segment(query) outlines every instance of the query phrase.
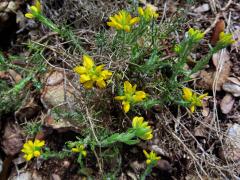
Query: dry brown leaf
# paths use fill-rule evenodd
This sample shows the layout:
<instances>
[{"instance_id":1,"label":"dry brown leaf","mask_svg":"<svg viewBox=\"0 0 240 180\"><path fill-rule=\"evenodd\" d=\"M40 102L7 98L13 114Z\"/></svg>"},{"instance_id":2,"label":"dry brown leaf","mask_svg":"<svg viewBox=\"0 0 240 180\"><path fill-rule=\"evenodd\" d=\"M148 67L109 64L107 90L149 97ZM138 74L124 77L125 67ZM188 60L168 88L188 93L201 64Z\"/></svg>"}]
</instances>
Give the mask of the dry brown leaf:
<instances>
[{"instance_id":1,"label":"dry brown leaf","mask_svg":"<svg viewBox=\"0 0 240 180\"><path fill-rule=\"evenodd\" d=\"M40 112L41 108L35 101L34 98L31 98L28 102L20 107L15 113L15 118L20 121L23 122L27 120L29 120L33 118Z\"/></svg>"},{"instance_id":2,"label":"dry brown leaf","mask_svg":"<svg viewBox=\"0 0 240 180\"><path fill-rule=\"evenodd\" d=\"M4 152L8 155L14 156L15 155L19 153L22 147L23 143L23 138L21 133L20 126L18 124L14 124L13 122L8 121L4 129L4 131L2 141L2 148Z\"/></svg>"},{"instance_id":3,"label":"dry brown leaf","mask_svg":"<svg viewBox=\"0 0 240 180\"><path fill-rule=\"evenodd\" d=\"M208 128L206 128L206 125L207 125L211 123L213 116L212 112L211 114L210 112L209 115L204 118L202 122L202 123L206 124L205 125L201 124L200 124L196 127L194 129L194 135L195 137L199 137L206 138L209 132L208 133Z\"/></svg>"},{"instance_id":4,"label":"dry brown leaf","mask_svg":"<svg viewBox=\"0 0 240 180\"><path fill-rule=\"evenodd\" d=\"M230 74L232 63L230 60L229 55L230 54L226 51L228 50L224 50L221 56L220 53L223 51L219 51L218 54L214 55L213 60L213 61L217 62L215 64L217 65L220 57L223 59L220 59L224 62L221 73L220 74L218 78L218 80L216 90L219 91L221 90L223 84L227 81ZM209 71L203 70L201 70L199 76L200 81L197 81L197 87L203 88L204 89L211 90L213 85L214 79L216 75L216 72L212 70L207 70Z\"/></svg>"},{"instance_id":5,"label":"dry brown leaf","mask_svg":"<svg viewBox=\"0 0 240 180\"><path fill-rule=\"evenodd\" d=\"M230 94L226 94L222 100L221 99L220 107L223 114L227 114L232 110L235 100L235 98Z\"/></svg>"},{"instance_id":6,"label":"dry brown leaf","mask_svg":"<svg viewBox=\"0 0 240 180\"><path fill-rule=\"evenodd\" d=\"M224 31L225 27L225 23L223 19L220 19L216 24L214 29L213 32L211 39L211 41L210 41L212 45L215 45L216 43L219 39L219 34Z\"/></svg>"},{"instance_id":7,"label":"dry brown leaf","mask_svg":"<svg viewBox=\"0 0 240 180\"><path fill-rule=\"evenodd\" d=\"M49 115L45 115L47 116L43 117L44 121L44 125L47 127L49 127L53 129L59 131L57 132L62 132L71 131L69 130L74 131L78 133L81 132L79 127L76 126L72 124L68 121L64 119L53 120L55 119L51 116Z\"/></svg>"},{"instance_id":8,"label":"dry brown leaf","mask_svg":"<svg viewBox=\"0 0 240 180\"><path fill-rule=\"evenodd\" d=\"M232 125L231 125L227 133L227 136L225 140L224 139L224 144L222 149L219 153L221 159L230 161L239 162L240 160L240 125L238 124L234 124Z\"/></svg>"}]
</instances>

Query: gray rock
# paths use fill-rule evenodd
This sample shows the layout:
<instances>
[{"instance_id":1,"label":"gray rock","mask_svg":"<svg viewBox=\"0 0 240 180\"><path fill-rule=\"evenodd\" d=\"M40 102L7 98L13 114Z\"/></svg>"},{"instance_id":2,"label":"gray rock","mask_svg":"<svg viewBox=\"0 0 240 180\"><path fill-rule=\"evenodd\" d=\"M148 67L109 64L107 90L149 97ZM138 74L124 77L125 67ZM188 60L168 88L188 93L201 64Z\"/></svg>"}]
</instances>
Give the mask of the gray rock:
<instances>
[{"instance_id":1,"label":"gray rock","mask_svg":"<svg viewBox=\"0 0 240 180\"><path fill-rule=\"evenodd\" d=\"M226 82L228 83L224 83L222 89L223 87L223 90L232 94L233 96L238 97L240 96L240 86L236 84L231 82Z\"/></svg>"}]
</instances>

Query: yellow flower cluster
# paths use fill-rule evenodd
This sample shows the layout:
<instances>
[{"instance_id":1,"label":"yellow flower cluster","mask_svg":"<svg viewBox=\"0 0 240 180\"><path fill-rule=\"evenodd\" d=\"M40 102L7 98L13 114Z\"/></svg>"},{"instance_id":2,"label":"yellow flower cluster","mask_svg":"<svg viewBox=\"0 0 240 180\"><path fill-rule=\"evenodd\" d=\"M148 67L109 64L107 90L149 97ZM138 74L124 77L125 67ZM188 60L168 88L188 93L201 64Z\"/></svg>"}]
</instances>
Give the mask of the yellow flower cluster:
<instances>
[{"instance_id":1,"label":"yellow flower cluster","mask_svg":"<svg viewBox=\"0 0 240 180\"><path fill-rule=\"evenodd\" d=\"M116 96L115 99L121 101L122 101L123 108L125 113L127 113L130 109L131 104L135 104L142 101L146 98L147 94L143 91L136 91L136 89L137 85L132 86L130 83L131 82L125 81L124 84L124 95L120 96Z\"/></svg>"},{"instance_id":2,"label":"yellow flower cluster","mask_svg":"<svg viewBox=\"0 0 240 180\"><path fill-rule=\"evenodd\" d=\"M205 94L203 94L199 96L195 93L189 88L185 88L187 87L183 88L183 99L189 103L190 111L193 112L194 112L196 107L201 107L202 105L202 99L208 95L207 93Z\"/></svg>"},{"instance_id":3,"label":"yellow flower cluster","mask_svg":"<svg viewBox=\"0 0 240 180\"><path fill-rule=\"evenodd\" d=\"M193 39L193 41L197 42L201 40L202 38L203 40L204 34L204 33L199 30L195 30L192 28L191 27L188 31L188 33L189 37Z\"/></svg>"},{"instance_id":4,"label":"yellow flower cluster","mask_svg":"<svg viewBox=\"0 0 240 180\"><path fill-rule=\"evenodd\" d=\"M22 152L26 155L22 156L28 161L29 161L34 157L39 157L41 154L41 148L45 145L45 141L41 141L37 139L35 139L34 142L32 140L28 140L23 146L22 150L20 151Z\"/></svg>"},{"instance_id":5,"label":"yellow flower cluster","mask_svg":"<svg viewBox=\"0 0 240 180\"><path fill-rule=\"evenodd\" d=\"M42 9L41 11L41 5L39 1L40 0L35 0L35 3L32 7L31 5L29 9L30 11L29 12L25 14L25 18L26 17L30 19L34 18L37 16L35 15L41 14Z\"/></svg>"},{"instance_id":6,"label":"yellow flower cluster","mask_svg":"<svg viewBox=\"0 0 240 180\"><path fill-rule=\"evenodd\" d=\"M144 20L149 21L153 19L157 19L159 15L156 11L157 11L156 7L150 4L147 4L144 10L142 7L138 7L138 12L141 18L142 17Z\"/></svg>"},{"instance_id":7,"label":"yellow flower cluster","mask_svg":"<svg viewBox=\"0 0 240 180\"><path fill-rule=\"evenodd\" d=\"M139 17L136 17L132 18L131 14L128 12L124 10L122 10L116 14L108 19L110 19L110 21L106 23L108 24L106 25L116 28L118 30L123 30L127 32L130 32L131 31L131 27L138 22L139 22Z\"/></svg>"},{"instance_id":8,"label":"yellow flower cluster","mask_svg":"<svg viewBox=\"0 0 240 180\"><path fill-rule=\"evenodd\" d=\"M157 156L155 152L153 151L152 151L149 153L146 152L148 151L143 150L143 152L146 158L147 158L146 163L147 165L151 164L156 165L158 160L162 159L161 158Z\"/></svg>"},{"instance_id":9,"label":"yellow flower cluster","mask_svg":"<svg viewBox=\"0 0 240 180\"><path fill-rule=\"evenodd\" d=\"M235 42L236 41L232 38L232 34L231 33L227 33L221 32L219 35L219 42L218 40L217 45L226 46L227 46Z\"/></svg>"},{"instance_id":10,"label":"yellow flower cluster","mask_svg":"<svg viewBox=\"0 0 240 180\"><path fill-rule=\"evenodd\" d=\"M82 83L86 89L89 89L93 87L95 83L100 88L106 88L106 83L105 81L109 79L112 75L112 74L113 73L108 70L104 70L104 65L95 66L93 59L89 56L87 55L83 55L83 66L76 66L73 70L80 75L80 83Z\"/></svg>"},{"instance_id":11,"label":"yellow flower cluster","mask_svg":"<svg viewBox=\"0 0 240 180\"><path fill-rule=\"evenodd\" d=\"M132 124L133 129L137 130L136 131L136 136L144 140L148 140L152 139L153 135L152 134L152 130L150 126L148 126L148 122L144 122L144 118L143 117L139 117L135 116L133 119Z\"/></svg>"},{"instance_id":12,"label":"yellow flower cluster","mask_svg":"<svg viewBox=\"0 0 240 180\"><path fill-rule=\"evenodd\" d=\"M87 150L86 152L85 148L83 144L79 144L77 145L70 150L75 153L79 153L84 157L88 156L87 155Z\"/></svg>"},{"instance_id":13,"label":"yellow flower cluster","mask_svg":"<svg viewBox=\"0 0 240 180\"><path fill-rule=\"evenodd\" d=\"M132 17L130 13L124 10L119 11L118 13L114 15L109 18L110 20L107 24L108 26L113 27L118 30L123 30L126 32L130 32L132 27L133 26L140 21L140 18L141 16L144 20L149 21L152 19L156 19L159 16L157 12L156 14L156 9L153 5L149 4L148 3L144 9L141 7L138 8L139 17Z\"/></svg>"}]
</instances>

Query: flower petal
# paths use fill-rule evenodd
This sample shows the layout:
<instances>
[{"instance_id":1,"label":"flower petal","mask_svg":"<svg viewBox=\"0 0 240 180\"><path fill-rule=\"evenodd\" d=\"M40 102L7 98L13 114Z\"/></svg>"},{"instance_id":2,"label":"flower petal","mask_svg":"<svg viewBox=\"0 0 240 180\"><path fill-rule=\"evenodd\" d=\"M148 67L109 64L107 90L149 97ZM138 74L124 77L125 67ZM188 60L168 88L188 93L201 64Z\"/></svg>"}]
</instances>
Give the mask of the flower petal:
<instances>
[{"instance_id":1,"label":"flower petal","mask_svg":"<svg viewBox=\"0 0 240 180\"><path fill-rule=\"evenodd\" d=\"M33 155L34 153L34 157L39 157L41 153L39 152L41 151L34 151Z\"/></svg>"},{"instance_id":2,"label":"flower petal","mask_svg":"<svg viewBox=\"0 0 240 180\"><path fill-rule=\"evenodd\" d=\"M85 74L82 74L80 77L80 83L84 83L90 80L91 80L90 76Z\"/></svg>"},{"instance_id":3,"label":"flower petal","mask_svg":"<svg viewBox=\"0 0 240 180\"><path fill-rule=\"evenodd\" d=\"M90 80L88 81L83 84L84 86L84 88L89 89L91 89L93 86L94 81Z\"/></svg>"},{"instance_id":4,"label":"flower petal","mask_svg":"<svg viewBox=\"0 0 240 180\"><path fill-rule=\"evenodd\" d=\"M149 158L149 155L146 150L143 150L143 152L146 158Z\"/></svg>"},{"instance_id":5,"label":"flower petal","mask_svg":"<svg viewBox=\"0 0 240 180\"><path fill-rule=\"evenodd\" d=\"M25 16L26 18L33 19L34 17L34 15L30 13L26 13Z\"/></svg>"},{"instance_id":6,"label":"flower petal","mask_svg":"<svg viewBox=\"0 0 240 180\"><path fill-rule=\"evenodd\" d=\"M191 110L192 114L195 110L195 106L193 104L190 108L190 112Z\"/></svg>"},{"instance_id":7,"label":"flower petal","mask_svg":"<svg viewBox=\"0 0 240 180\"><path fill-rule=\"evenodd\" d=\"M104 80L102 79L98 80L97 79L96 83L99 88L106 88L106 84Z\"/></svg>"},{"instance_id":8,"label":"flower petal","mask_svg":"<svg viewBox=\"0 0 240 180\"><path fill-rule=\"evenodd\" d=\"M39 1L40 0L36 0L35 5L37 9L37 10L40 14L41 10L41 5Z\"/></svg>"},{"instance_id":9,"label":"flower petal","mask_svg":"<svg viewBox=\"0 0 240 180\"><path fill-rule=\"evenodd\" d=\"M80 75L86 73L86 68L83 66L76 66L73 70L74 72L80 74Z\"/></svg>"},{"instance_id":10,"label":"flower petal","mask_svg":"<svg viewBox=\"0 0 240 180\"><path fill-rule=\"evenodd\" d=\"M119 100L120 101L125 99L125 96L118 96L114 97L115 100Z\"/></svg>"},{"instance_id":11,"label":"flower petal","mask_svg":"<svg viewBox=\"0 0 240 180\"><path fill-rule=\"evenodd\" d=\"M191 101L193 94L191 89L189 88L184 87L183 90L183 99L189 101Z\"/></svg>"},{"instance_id":12,"label":"flower petal","mask_svg":"<svg viewBox=\"0 0 240 180\"><path fill-rule=\"evenodd\" d=\"M91 57L87 55L83 55L83 65L86 69L90 69L95 65Z\"/></svg>"},{"instance_id":13,"label":"flower petal","mask_svg":"<svg viewBox=\"0 0 240 180\"><path fill-rule=\"evenodd\" d=\"M126 101L123 101L122 105L123 103L123 107L124 111L126 114L130 109L130 103Z\"/></svg>"},{"instance_id":14,"label":"flower petal","mask_svg":"<svg viewBox=\"0 0 240 180\"><path fill-rule=\"evenodd\" d=\"M133 97L133 99L135 102L139 102L143 100L145 97L146 99L146 93L143 91L137 91Z\"/></svg>"},{"instance_id":15,"label":"flower petal","mask_svg":"<svg viewBox=\"0 0 240 180\"><path fill-rule=\"evenodd\" d=\"M139 22L140 20L140 18L138 17L134 17L136 18L132 18L130 21L130 25L133 25Z\"/></svg>"},{"instance_id":16,"label":"flower petal","mask_svg":"<svg viewBox=\"0 0 240 180\"><path fill-rule=\"evenodd\" d=\"M132 86L129 81L125 81L124 84L124 92L127 93L133 93L133 89Z\"/></svg>"}]
</instances>

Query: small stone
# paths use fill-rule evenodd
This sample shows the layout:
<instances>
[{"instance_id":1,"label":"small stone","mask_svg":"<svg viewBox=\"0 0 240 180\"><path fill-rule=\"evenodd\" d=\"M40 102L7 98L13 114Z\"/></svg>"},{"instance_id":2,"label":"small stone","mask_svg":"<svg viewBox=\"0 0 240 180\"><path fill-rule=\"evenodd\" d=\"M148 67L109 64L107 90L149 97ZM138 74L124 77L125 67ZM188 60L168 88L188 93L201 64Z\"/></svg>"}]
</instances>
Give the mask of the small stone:
<instances>
[{"instance_id":1,"label":"small stone","mask_svg":"<svg viewBox=\"0 0 240 180\"><path fill-rule=\"evenodd\" d=\"M55 71L52 73L51 74L47 79L47 85L52 86L56 85L62 82L64 77L63 73L58 71Z\"/></svg>"},{"instance_id":2,"label":"small stone","mask_svg":"<svg viewBox=\"0 0 240 180\"><path fill-rule=\"evenodd\" d=\"M53 107L58 106L65 103L66 101L72 103L70 102L74 102L73 88L67 85L65 87L64 83L59 84L54 86L45 86L43 93L41 97L41 101L43 104L45 108Z\"/></svg>"},{"instance_id":3,"label":"small stone","mask_svg":"<svg viewBox=\"0 0 240 180\"><path fill-rule=\"evenodd\" d=\"M224 83L222 87L224 91L231 93L233 96L238 97L240 96L240 86L236 84L231 82L226 82L228 83Z\"/></svg>"},{"instance_id":4,"label":"small stone","mask_svg":"<svg viewBox=\"0 0 240 180\"><path fill-rule=\"evenodd\" d=\"M199 13L206 12L210 10L209 4L206 3L200 6L195 9L194 8L194 12Z\"/></svg>"},{"instance_id":5,"label":"small stone","mask_svg":"<svg viewBox=\"0 0 240 180\"><path fill-rule=\"evenodd\" d=\"M17 124L11 123L13 122L8 122L4 129L4 132L1 144L2 144L2 148L4 152L8 155L14 156L15 155L19 153L23 145L23 138L21 133L20 126Z\"/></svg>"},{"instance_id":6,"label":"small stone","mask_svg":"<svg viewBox=\"0 0 240 180\"><path fill-rule=\"evenodd\" d=\"M2 23L6 23L7 22L9 18L9 14L5 12L0 12L0 27L2 27L6 26L6 25ZM1 30L1 29L0 28L0 30Z\"/></svg>"},{"instance_id":7,"label":"small stone","mask_svg":"<svg viewBox=\"0 0 240 180\"><path fill-rule=\"evenodd\" d=\"M170 164L167 160L165 160L161 159L163 160L159 160L157 165L157 169L158 168L163 171L170 171L172 168Z\"/></svg>"},{"instance_id":8,"label":"small stone","mask_svg":"<svg viewBox=\"0 0 240 180\"><path fill-rule=\"evenodd\" d=\"M2 172L3 166L3 162L1 158L0 159L0 174Z\"/></svg>"},{"instance_id":9,"label":"small stone","mask_svg":"<svg viewBox=\"0 0 240 180\"><path fill-rule=\"evenodd\" d=\"M8 5L8 2L0 2L0 12L4 11Z\"/></svg>"},{"instance_id":10,"label":"small stone","mask_svg":"<svg viewBox=\"0 0 240 180\"><path fill-rule=\"evenodd\" d=\"M229 161L239 162L240 160L240 125L235 123L236 124L231 125L227 133L227 137L225 138L224 143L222 150L220 150L219 155L221 159Z\"/></svg>"},{"instance_id":11,"label":"small stone","mask_svg":"<svg viewBox=\"0 0 240 180\"><path fill-rule=\"evenodd\" d=\"M5 12L16 12L17 8L18 10L18 6L14 1L10 1L8 4L7 8L6 8Z\"/></svg>"},{"instance_id":12,"label":"small stone","mask_svg":"<svg viewBox=\"0 0 240 180\"><path fill-rule=\"evenodd\" d=\"M220 104L220 107L223 114L228 114L232 109L235 101L234 97L230 94L226 94L222 100Z\"/></svg>"},{"instance_id":13,"label":"small stone","mask_svg":"<svg viewBox=\"0 0 240 180\"><path fill-rule=\"evenodd\" d=\"M52 180L61 180L60 176L57 174L52 174Z\"/></svg>"},{"instance_id":14,"label":"small stone","mask_svg":"<svg viewBox=\"0 0 240 180\"><path fill-rule=\"evenodd\" d=\"M64 160L63 163L63 167L68 168L70 166L70 162L66 160Z\"/></svg>"},{"instance_id":15,"label":"small stone","mask_svg":"<svg viewBox=\"0 0 240 180\"><path fill-rule=\"evenodd\" d=\"M9 180L32 180L32 177L30 176L32 176L30 172L28 171L26 172L24 172L9 178Z\"/></svg>"}]
</instances>

